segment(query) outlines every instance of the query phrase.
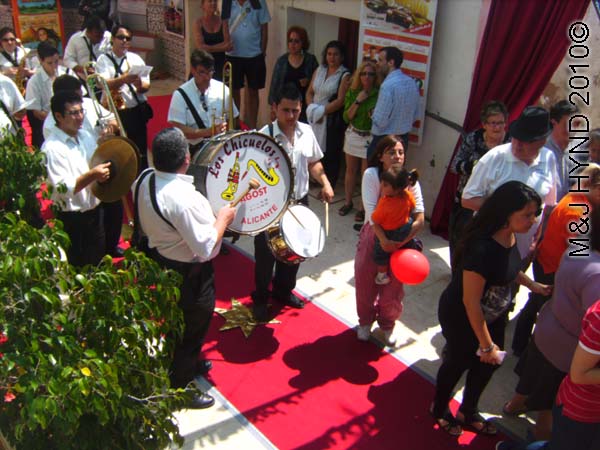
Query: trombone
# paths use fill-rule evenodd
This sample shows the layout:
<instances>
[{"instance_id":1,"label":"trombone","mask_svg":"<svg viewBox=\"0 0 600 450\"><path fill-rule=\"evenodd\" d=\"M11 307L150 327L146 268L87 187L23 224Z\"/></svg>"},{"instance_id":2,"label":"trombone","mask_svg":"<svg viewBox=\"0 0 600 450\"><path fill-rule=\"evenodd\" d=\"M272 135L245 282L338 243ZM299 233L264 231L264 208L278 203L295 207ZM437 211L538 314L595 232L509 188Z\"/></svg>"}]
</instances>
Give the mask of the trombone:
<instances>
[{"instance_id":1,"label":"trombone","mask_svg":"<svg viewBox=\"0 0 600 450\"><path fill-rule=\"evenodd\" d=\"M100 90L107 103L108 109L114 116L119 130L119 135L122 137L127 138L127 134L119 116L117 108L112 97L110 89L105 79L101 76L95 73L92 73L86 77L85 81L88 88L89 94L93 101L93 105L98 118L100 127L105 130L108 120L108 115L103 115L102 112L98 106L101 104L96 95L96 89ZM136 152L139 153L139 150L134 146L136 148Z\"/></svg>"}]
</instances>

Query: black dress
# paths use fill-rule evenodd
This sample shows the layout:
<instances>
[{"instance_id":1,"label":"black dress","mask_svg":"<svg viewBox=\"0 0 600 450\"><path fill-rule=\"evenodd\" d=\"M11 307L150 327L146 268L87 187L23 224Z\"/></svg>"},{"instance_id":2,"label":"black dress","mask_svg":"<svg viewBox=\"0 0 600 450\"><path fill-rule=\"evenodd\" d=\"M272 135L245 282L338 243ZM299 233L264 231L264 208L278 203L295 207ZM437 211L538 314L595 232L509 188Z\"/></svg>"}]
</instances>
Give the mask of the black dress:
<instances>
[{"instance_id":1,"label":"black dress","mask_svg":"<svg viewBox=\"0 0 600 450\"><path fill-rule=\"evenodd\" d=\"M216 45L224 42L223 25L222 27L222 23L220 28L217 32L213 33L208 33L201 25L201 30L203 38L205 45ZM219 81L222 81L222 77L223 67L225 60L225 52L210 52L214 58L215 62L215 72L213 78Z\"/></svg>"}]
</instances>

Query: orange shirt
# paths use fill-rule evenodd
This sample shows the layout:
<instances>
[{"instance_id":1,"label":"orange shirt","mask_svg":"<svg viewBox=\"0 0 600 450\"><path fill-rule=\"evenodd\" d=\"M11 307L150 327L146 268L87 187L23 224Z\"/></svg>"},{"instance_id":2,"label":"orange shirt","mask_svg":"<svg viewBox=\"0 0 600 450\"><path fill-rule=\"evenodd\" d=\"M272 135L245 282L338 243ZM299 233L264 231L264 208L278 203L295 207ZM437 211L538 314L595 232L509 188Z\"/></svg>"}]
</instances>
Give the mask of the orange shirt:
<instances>
[{"instance_id":1,"label":"orange shirt","mask_svg":"<svg viewBox=\"0 0 600 450\"><path fill-rule=\"evenodd\" d=\"M371 217L373 222L380 225L385 230L394 230L399 228L408 222L411 212L416 206L415 200L411 192L404 190L401 196L394 196L390 197L386 196L379 198L377 205Z\"/></svg>"},{"instance_id":2,"label":"orange shirt","mask_svg":"<svg viewBox=\"0 0 600 450\"><path fill-rule=\"evenodd\" d=\"M537 259L546 274L555 273L558 268L561 257L568 246L568 239L577 235L569 230L569 224L572 222L579 223L580 218L584 217L590 217L591 211L591 207L587 198L584 194L570 193L563 197L551 213L543 238L538 248ZM568 206L571 204L586 204L589 208L587 216L582 216L586 211L586 207L582 206Z\"/></svg>"}]
</instances>

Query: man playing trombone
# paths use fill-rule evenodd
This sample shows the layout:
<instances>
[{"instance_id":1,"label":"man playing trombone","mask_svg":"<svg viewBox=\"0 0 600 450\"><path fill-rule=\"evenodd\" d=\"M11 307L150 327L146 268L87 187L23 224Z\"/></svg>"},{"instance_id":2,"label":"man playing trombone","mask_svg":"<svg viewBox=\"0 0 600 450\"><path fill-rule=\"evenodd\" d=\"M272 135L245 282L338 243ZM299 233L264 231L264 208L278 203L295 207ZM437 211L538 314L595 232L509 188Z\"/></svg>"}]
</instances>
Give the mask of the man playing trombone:
<instances>
[{"instance_id":1,"label":"man playing trombone","mask_svg":"<svg viewBox=\"0 0 600 450\"><path fill-rule=\"evenodd\" d=\"M182 85L173 93L168 114L168 122L174 126L182 130L189 143L192 154L198 150L203 140L227 130L227 123L230 119L230 113L236 118L240 115L238 110L233 102L229 88L222 83L212 78L214 71L214 59L211 54L203 50L196 49L192 52L190 60L191 72L193 77Z\"/></svg>"},{"instance_id":2,"label":"man playing trombone","mask_svg":"<svg viewBox=\"0 0 600 450\"><path fill-rule=\"evenodd\" d=\"M107 84L113 96L113 101L118 109L118 113L128 138L132 140L138 148L141 157L140 162L141 169L147 168L147 123L152 117L152 110L148 103L145 94L150 88L150 74L142 76L130 72L133 67L144 67L145 63L139 55L129 51L133 34L130 29L122 25L115 25L111 31L112 39L112 47L111 51L98 57L96 72L107 80Z\"/></svg>"}]
</instances>

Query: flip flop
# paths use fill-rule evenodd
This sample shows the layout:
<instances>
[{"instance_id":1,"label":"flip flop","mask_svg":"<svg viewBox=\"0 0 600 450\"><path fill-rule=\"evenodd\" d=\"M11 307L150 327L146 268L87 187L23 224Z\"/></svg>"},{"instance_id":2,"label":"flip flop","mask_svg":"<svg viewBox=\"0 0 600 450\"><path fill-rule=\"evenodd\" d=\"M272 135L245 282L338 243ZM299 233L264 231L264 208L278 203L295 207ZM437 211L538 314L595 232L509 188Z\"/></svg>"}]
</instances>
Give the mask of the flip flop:
<instances>
[{"instance_id":1,"label":"flip flop","mask_svg":"<svg viewBox=\"0 0 600 450\"><path fill-rule=\"evenodd\" d=\"M429 413L437 424L439 429L454 437L458 437L463 434L463 430L460 424L452 414L448 410L444 413L442 417L435 417L433 413L433 405L432 403L429 409Z\"/></svg>"},{"instance_id":2,"label":"flip flop","mask_svg":"<svg viewBox=\"0 0 600 450\"><path fill-rule=\"evenodd\" d=\"M486 419L478 413L467 415L459 411L459 413L463 415L463 419L462 420L456 417L456 422L464 428L467 428L474 432L479 434L492 435L496 435L498 431L494 424L490 421ZM475 426L478 422L483 425L481 427Z\"/></svg>"},{"instance_id":3,"label":"flip flop","mask_svg":"<svg viewBox=\"0 0 600 450\"><path fill-rule=\"evenodd\" d=\"M349 204L345 204L340 208L338 212L340 216L346 216L353 208L353 204L351 203Z\"/></svg>"},{"instance_id":4,"label":"flip flop","mask_svg":"<svg viewBox=\"0 0 600 450\"><path fill-rule=\"evenodd\" d=\"M526 408L519 409L515 411L510 411L509 412L508 407L510 400L503 405L502 412L505 415L511 417L516 417L523 414L527 413L529 410Z\"/></svg>"}]
</instances>

